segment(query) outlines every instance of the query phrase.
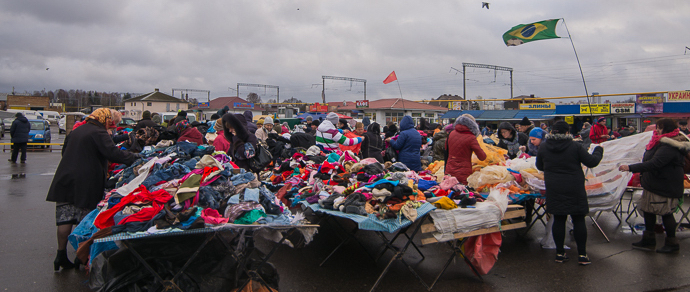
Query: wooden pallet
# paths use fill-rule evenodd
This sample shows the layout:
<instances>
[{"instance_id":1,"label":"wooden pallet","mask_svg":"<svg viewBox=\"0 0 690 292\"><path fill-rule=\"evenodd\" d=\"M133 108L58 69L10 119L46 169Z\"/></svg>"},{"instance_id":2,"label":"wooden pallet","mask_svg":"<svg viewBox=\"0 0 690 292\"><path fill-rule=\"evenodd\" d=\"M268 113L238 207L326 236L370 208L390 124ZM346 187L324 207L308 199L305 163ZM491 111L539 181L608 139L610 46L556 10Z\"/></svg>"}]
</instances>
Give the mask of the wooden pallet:
<instances>
[{"instance_id":1,"label":"wooden pallet","mask_svg":"<svg viewBox=\"0 0 690 292\"><path fill-rule=\"evenodd\" d=\"M458 239L475 236L497 232L524 228L528 225L522 220L514 223L510 223L509 219L525 218L525 211L523 206L519 205L509 205L502 219L502 224L498 226L461 233L453 233L454 239ZM437 231L433 223L426 223L421 226L421 231L423 234L430 235L429 233L435 232ZM422 246L423 245L431 244L439 242L434 236L429 236L421 239Z\"/></svg>"}]
</instances>

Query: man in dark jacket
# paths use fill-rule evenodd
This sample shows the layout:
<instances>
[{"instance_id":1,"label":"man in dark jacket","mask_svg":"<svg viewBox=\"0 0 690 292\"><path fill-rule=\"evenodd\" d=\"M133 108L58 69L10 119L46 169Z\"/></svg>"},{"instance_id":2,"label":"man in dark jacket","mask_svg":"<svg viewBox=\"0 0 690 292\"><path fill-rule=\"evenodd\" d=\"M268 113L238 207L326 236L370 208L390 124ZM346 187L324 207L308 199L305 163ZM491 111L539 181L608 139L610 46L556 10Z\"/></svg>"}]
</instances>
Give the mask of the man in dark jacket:
<instances>
[{"instance_id":1,"label":"man in dark jacket","mask_svg":"<svg viewBox=\"0 0 690 292\"><path fill-rule=\"evenodd\" d=\"M371 123L364 134L364 138L362 142L362 158L374 158L383 163L383 158L382 153L384 146L384 144L381 138L381 132L380 125L377 122Z\"/></svg>"},{"instance_id":2,"label":"man in dark jacket","mask_svg":"<svg viewBox=\"0 0 690 292\"><path fill-rule=\"evenodd\" d=\"M519 123L519 127L517 130L525 134L525 135L529 135L530 131L535 128L531 121L527 117L523 117L523 118Z\"/></svg>"},{"instance_id":3,"label":"man in dark jacket","mask_svg":"<svg viewBox=\"0 0 690 292\"><path fill-rule=\"evenodd\" d=\"M111 136L107 131L109 127L113 126L113 116L110 110L106 108L99 108L86 119L86 123L71 132L65 139L62 151L62 157L50 186L46 200L52 202L56 202L56 216L58 247L58 254L54 263L54 269L75 267L67 258L66 249L68 236L72 230L72 226L77 223L92 210L96 208L99 201L103 199L108 167L108 162L119 163L130 165L136 160L138 156L127 151L121 151L115 145Z\"/></svg>"},{"instance_id":4,"label":"man in dark jacket","mask_svg":"<svg viewBox=\"0 0 690 292\"><path fill-rule=\"evenodd\" d=\"M247 110L243 113L243 115L247 122L247 129L251 134L255 134L258 128L256 124L254 123L253 122L253 114L251 111Z\"/></svg>"},{"instance_id":5,"label":"man in dark jacket","mask_svg":"<svg viewBox=\"0 0 690 292\"><path fill-rule=\"evenodd\" d=\"M21 163L25 163L27 158L26 155L28 139L31 126L29 121L27 119L22 113L16 113L15 115L16 119L13 121L10 129L11 141L13 143L12 150L11 159L7 160L12 163L16 163L19 150L21 150Z\"/></svg>"},{"instance_id":6,"label":"man in dark jacket","mask_svg":"<svg viewBox=\"0 0 690 292\"><path fill-rule=\"evenodd\" d=\"M135 132L140 129L143 128L150 127L154 127L158 125L156 123L152 121L150 111L147 110L142 113L142 118L136 125L133 130L133 132Z\"/></svg>"},{"instance_id":7,"label":"man in dark jacket","mask_svg":"<svg viewBox=\"0 0 690 292\"><path fill-rule=\"evenodd\" d=\"M589 212L587 197L587 193L585 189L585 176L582 168L582 164L590 168L597 167L603 156L603 148L598 145L590 155L587 150L573 141L573 137L569 132L570 127L565 121L557 121L552 128L552 134L548 134L542 143L538 152L536 162L537 169L544 171L544 179L546 191L546 200L547 212L554 215L554 221L552 232L557 251L556 262L562 262L568 259L564 251L565 225L568 215L570 215L574 226L574 235L577 245L580 264L585 265L590 263L586 250L587 231L585 221L585 217Z\"/></svg>"},{"instance_id":8,"label":"man in dark jacket","mask_svg":"<svg viewBox=\"0 0 690 292\"><path fill-rule=\"evenodd\" d=\"M386 139L395 150L399 150L398 155L398 160L404 164L410 169L418 172L421 171L421 157L420 153L421 145L421 136L418 131L414 127L414 123L411 116L404 116L400 124L400 133L395 141L390 138Z\"/></svg>"}]
</instances>

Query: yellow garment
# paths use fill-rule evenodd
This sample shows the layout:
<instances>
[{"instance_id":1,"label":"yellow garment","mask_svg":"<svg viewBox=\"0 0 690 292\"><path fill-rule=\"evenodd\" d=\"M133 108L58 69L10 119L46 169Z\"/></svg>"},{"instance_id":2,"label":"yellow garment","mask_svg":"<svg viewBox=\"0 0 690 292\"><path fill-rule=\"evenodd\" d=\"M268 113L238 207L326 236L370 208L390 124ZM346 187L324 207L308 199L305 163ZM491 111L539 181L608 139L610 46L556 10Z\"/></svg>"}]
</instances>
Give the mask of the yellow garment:
<instances>
[{"instance_id":1,"label":"yellow garment","mask_svg":"<svg viewBox=\"0 0 690 292\"><path fill-rule=\"evenodd\" d=\"M111 126L112 119L112 115L110 109L106 108L98 108L90 115L85 119L88 120L92 119L97 121L104 125L107 128Z\"/></svg>"},{"instance_id":2,"label":"yellow garment","mask_svg":"<svg viewBox=\"0 0 690 292\"><path fill-rule=\"evenodd\" d=\"M448 210L455 209L458 207L450 198L446 197L443 197L433 203L434 206L438 208Z\"/></svg>"},{"instance_id":3,"label":"yellow garment","mask_svg":"<svg viewBox=\"0 0 690 292\"><path fill-rule=\"evenodd\" d=\"M487 157L484 161L480 161L473 153L472 157L473 170L480 169L490 165L502 165L505 163L505 159L504 155L507 155L507 150L503 149L502 148L484 143L481 135L477 139L480 146L485 153L486 153Z\"/></svg>"}]
</instances>

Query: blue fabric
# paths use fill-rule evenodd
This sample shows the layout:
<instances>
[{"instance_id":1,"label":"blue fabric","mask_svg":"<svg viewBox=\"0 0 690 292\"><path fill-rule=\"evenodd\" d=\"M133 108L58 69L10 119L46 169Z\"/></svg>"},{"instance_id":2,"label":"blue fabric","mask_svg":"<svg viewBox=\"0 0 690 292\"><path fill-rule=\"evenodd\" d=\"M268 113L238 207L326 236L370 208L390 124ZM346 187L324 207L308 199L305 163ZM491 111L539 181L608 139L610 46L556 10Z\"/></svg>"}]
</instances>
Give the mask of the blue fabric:
<instances>
[{"instance_id":1,"label":"blue fabric","mask_svg":"<svg viewBox=\"0 0 690 292\"><path fill-rule=\"evenodd\" d=\"M174 148L178 148L178 151L183 152L189 155L191 155L196 151L197 147L196 143L186 142L188 141L180 141L175 145L178 147L171 147Z\"/></svg>"},{"instance_id":2,"label":"blue fabric","mask_svg":"<svg viewBox=\"0 0 690 292\"><path fill-rule=\"evenodd\" d=\"M191 170L196 168L196 163L197 165L198 161L196 158L193 158L183 163L183 165L184 165Z\"/></svg>"},{"instance_id":3,"label":"blue fabric","mask_svg":"<svg viewBox=\"0 0 690 292\"><path fill-rule=\"evenodd\" d=\"M237 194L232 196L228 199L228 204L238 204L240 201L240 196L241 195Z\"/></svg>"},{"instance_id":4,"label":"blue fabric","mask_svg":"<svg viewBox=\"0 0 690 292\"><path fill-rule=\"evenodd\" d=\"M244 190L244 201L254 201L252 202L260 203L260 192L258 188L248 188Z\"/></svg>"},{"instance_id":5,"label":"blue fabric","mask_svg":"<svg viewBox=\"0 0 690 292\"><path fill-rule=\"evenodd\" d=\"M424 191L434 186L438 185L439 184L435 181L431 180L426 180L420 179L418 182L418 189Z\"/></svg>"},{"instance_id":6,"label":"blue fabric","mask_svg":"<svg viewBox=\"0 0 690 292\"><path fill-rule=\"evenodd\" d=\"M276 215L267 214L265 217L263 217L256 221L256 222L260 224L275 225L290 225L291 223L291 219L284 214Z\"/></svg>"},{"instance_id":7,"label":"blue fabric","mask_svg":"<svg viewBox=\"0 0 690 292\"><path fill-rule=\"evenodd\" d=\"M385 179L381 179L369 185L364 186L368 188L373 188L378 185L381 184L385 183L389 183L393 185L393 186L397 186L399 183L399 181L398 180L392 181Z\"/></svg>"},{"instance_id":8,"label":"blue fabric","mask_svg":"<svg viewBox=\"0 0 690 292\"><path fill-rule=\"evenodd\" d=\"M99 209L95 209L85 216L80 223L76 226L72 232L68 237L69 242L76 251L80 242L88 241L94 233L98 231L98 228L94 226L95 219L99 213Z\"/></svg>"},{"instance_id":9,"label":"blue fabric","mask_svg":"<svg viewBox=\"0 0 690 292\"><path fill-rule=\"evenodd\" d=\"M232 184L235 186L242 184L249 183L249 182L254 180L255 178L254 174L252 173L240 173L242 174L237 174L231 177Z\"/></svg>"},{"instance_id":10,"label":"blue fabric","mask_svg":"<svg viewBox=\"0 0 690 292\"><path fill-rule=\"evenodd\" d=\"M305 202L302 203L316 212L326 213L333 216L350 219L351 220L358 224L358 228L364 230L379 231L391 233L395 232L400 229L408 226L414 222L407 219L403 216L397 219L389 219L379 220L374 214L360 215L325 209L321 208L318 204L309 204ZM428 213L436 208L431 203L425 203L416 210L418 215L417 220L421 219Z\"/></svg>"},{"instance_id":11,"label":"blue fabric","mask_svg":"<svg viewBox=\"0 0 690 292\"><path fill-rule=\"evenodd\" d=\"M181 178L185 175L191 171L187 166L180 164L176 163L167 168L156 171L144 180L141 185L145 186L148 190L153 185L161 181L169 181L173 179ZM154 169L159 165L160 164L155 164Z\"/></svg>"},{"instance_id":12,"label":"blue fabric","mask_svg":"<svg viewBox=\"0 0 690 292\"><path fill-rule=\"evenodd\" d=\"M217 209L220 208L220 203L224 196L224 195L217 191L211 186L204 186L199 188L199 200L198 205L207 208Z\"/></svg>"},{"instance_id":13,"label":"blue fabric","mask_svg":"<svg viewBox=\"0 0 690 292\"><path fill-rule=\"evenodd\" d=\"M398 140L390 140L390 144L395 150L399 150L398 155L398 161L402 162L410 169L418 172L421 171L421 159L420 155L421 143L421 136L418 131L414 127L414 122L410 116L405 116L402 120L400 126L401 131L397 139Z\"/></svg>"}]
</instances>

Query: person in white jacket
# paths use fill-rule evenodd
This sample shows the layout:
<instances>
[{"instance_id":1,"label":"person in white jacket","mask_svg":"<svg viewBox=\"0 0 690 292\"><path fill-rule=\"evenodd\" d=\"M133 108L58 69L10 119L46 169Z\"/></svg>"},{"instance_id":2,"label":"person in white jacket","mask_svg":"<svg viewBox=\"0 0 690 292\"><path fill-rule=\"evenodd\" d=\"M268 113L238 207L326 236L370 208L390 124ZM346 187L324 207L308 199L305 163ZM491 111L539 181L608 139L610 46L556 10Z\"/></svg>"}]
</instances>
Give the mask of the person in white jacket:
<instances>
[{"instance_id":1,"label":"person in white jacket","mask_svg":"<svg viewBox=\"0 0 690 292\"><path fill-rule=\"evenodd\" d=\"M332 151L339 150L339 145L351 146L356 145L362 142L362 137L348 138L341 133L335 126L338 122L339 118L337 114L332 112L327 115L325 120L317 127L315 138L316 144L322 147L326 151Z\"/></svg>"}]
</instances>

